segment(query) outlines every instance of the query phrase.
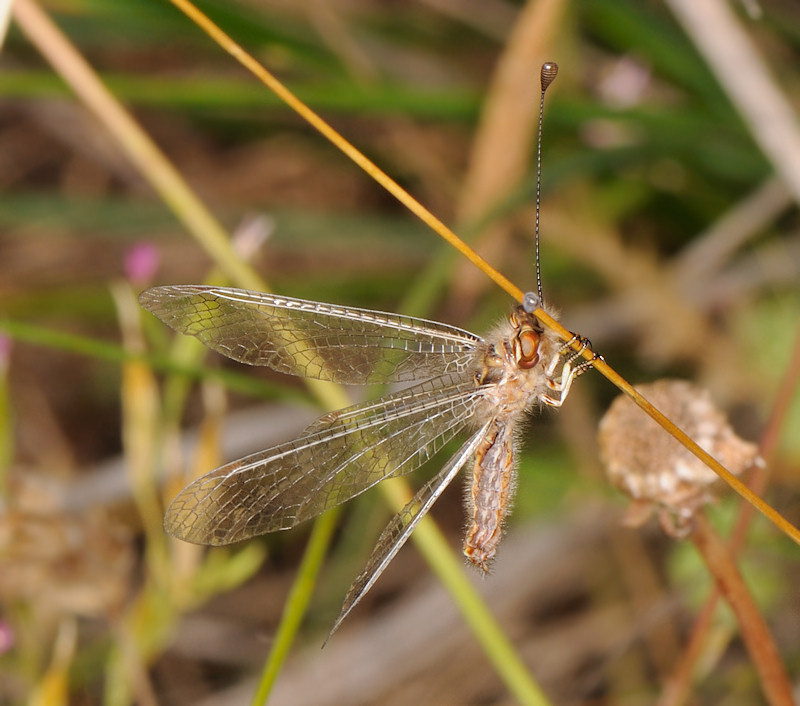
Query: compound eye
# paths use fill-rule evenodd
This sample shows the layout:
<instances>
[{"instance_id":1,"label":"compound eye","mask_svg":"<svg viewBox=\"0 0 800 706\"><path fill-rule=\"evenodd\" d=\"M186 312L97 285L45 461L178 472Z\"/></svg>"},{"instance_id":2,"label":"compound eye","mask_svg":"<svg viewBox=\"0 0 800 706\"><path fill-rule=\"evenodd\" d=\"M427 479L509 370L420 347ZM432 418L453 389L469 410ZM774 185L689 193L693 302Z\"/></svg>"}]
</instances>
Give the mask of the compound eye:
<instances>
[{"instance_id":1,"label":"compound eye","mask_svg":"<svg viewBox=\"0 0 800 706\"><path fill-rule=\"evenodd\" d=\"M539 334L531 329L525 329L518 334L517 339L517 364L520 369L530 369L534 367L539 360L539 354L538 350L539 344Z\"/></svg>"}]
</instances>

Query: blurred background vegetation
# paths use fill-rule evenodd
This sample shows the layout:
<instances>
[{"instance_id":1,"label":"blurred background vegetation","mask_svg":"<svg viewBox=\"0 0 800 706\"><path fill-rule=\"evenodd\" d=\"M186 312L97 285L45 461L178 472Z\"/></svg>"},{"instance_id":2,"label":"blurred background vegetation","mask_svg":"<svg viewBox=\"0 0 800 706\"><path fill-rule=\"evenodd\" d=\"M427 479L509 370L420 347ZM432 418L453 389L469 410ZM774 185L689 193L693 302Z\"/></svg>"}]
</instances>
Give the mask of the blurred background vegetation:
<instances>
[{"instance_id":1,"label":"blurred background vegetation","mask_svg":"<svg viewBox=\"0 0 800 706\"><path fill-rule=\"evenodd\" d=\"M542 263L546 301L633 383L673 376L706 385L746 439L761 439L796 351L800 308L800 155L796 121L771 114L775 95L796 113L800 86L800 9L795 2L707 3L732 17L741 34L679 2L446 0L412 2L239 0L198 5L340 131L524 289L534 288L533 198L539 64L548 59L561 64L544 113ZM199 283L211 277L218 260L205 251L147 168L133 165L103 119L91 114L41 52L56 45L41 34L25 0L3 46L0 96L0 469L4 496L0 526L0 703L247 704L308 537L308 528L210 552L167 540L159 525L163 506L190 476L292 436L315 414L314 401L299 381L231 364L179 340L136 305L135 295L148 284ZM250 76L167 0L47 0L42 7L160 148L274 291L293 296L421 315L482 332L509 309L508 297L453 252ZM494 573L479 586L504 630L554 704L653 704L671 672L708 583L690 548L666 539L652 525L637 533L617 527L625 504L604 482L596 455L595 424L617 391L597 375L582 377L562 411L539 413L525 436L516 509ZM513 703L417 552L408 548L322 653L318 647L390 510L372 493L348 505L293 654L278 682L274 704ZM798 548L759 519L741 560L792 674L798 673ZM721 612L698 668L695 703L760 703L760 687L730 619ZM770 460L769 500L797 525L800 407L796 403L780 420L780 444ZM459 490L452 490L433 513L457 548L464 521ZM738 505L726 497L713 517L724 528ZM749 45L768 73L750 73ZM716 39L729 56L712 59Z\"/></svg>"}]
</instances>

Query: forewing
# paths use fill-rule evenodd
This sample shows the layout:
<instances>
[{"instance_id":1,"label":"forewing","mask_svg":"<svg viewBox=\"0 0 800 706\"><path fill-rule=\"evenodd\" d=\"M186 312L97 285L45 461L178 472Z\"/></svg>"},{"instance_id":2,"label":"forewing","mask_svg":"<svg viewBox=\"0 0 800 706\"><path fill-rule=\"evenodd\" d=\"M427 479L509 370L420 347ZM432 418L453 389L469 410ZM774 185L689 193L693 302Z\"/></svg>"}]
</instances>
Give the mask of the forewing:
<instances>
[{"instance_id":1,"label":"forewing","mask_svg":"<svg viewBox=\"0 0 800 706\"><path fill-rule=\"evenodd\" d=\"M382 532L370 557L363 571L355 580L349 590L339 615L330 632L328 639L335 632L346 617L374 584L411 535L414 529L477 449L491 423L487 422L481 429L470 438L436 475L417 492L414 497L392 520Z\"/></svg>"},{"instance_id":2,"label":"forewing","mask_svg":"<svg viewBox=\"0 0 800 706\"><path fill-rule=\"evenodd\" d=\"M421 380L466 370L475 357L474 352L483 339L466 331L441 323L400 315L321 303L231 288L183 285L151 288L138 297L141 304L175 330L198 338L206 345L228 357L246 364L268 366L281 372L347 384Z\"/></svg>"},{"instance_id":3,"label":"forewing","mask_svg":"<svg viewBox=\"0 0 800 706\"><path fill-rule=\"evenodd\" d=\"M173 501L166 512L165 527L172 536L199 544L222 545L269 532L289 528L353 497L387 477L410 473L433 455L472 419L476 404L484 393L469 376L453 375L422 383L372 402L347 408L331 415L326 415L308 428L298 439L249 456L215 470L189 485Z\"/></svg>"}]
</instances>

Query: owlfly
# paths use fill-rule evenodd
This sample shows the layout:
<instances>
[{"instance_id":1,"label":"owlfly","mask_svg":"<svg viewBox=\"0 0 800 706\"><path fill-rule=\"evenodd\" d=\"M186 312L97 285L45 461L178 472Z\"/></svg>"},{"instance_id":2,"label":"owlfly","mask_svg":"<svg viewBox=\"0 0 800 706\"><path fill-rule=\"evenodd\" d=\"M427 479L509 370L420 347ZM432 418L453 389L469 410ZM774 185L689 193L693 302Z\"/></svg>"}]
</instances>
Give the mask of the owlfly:
<instances>
[{"instance_id":1,"label":"owlfly","mask_svg":"<svg viewBox=\"0 0 800 706\"><path fill-rule=\"evenodd\" d=\"M485 338L446 324L413 317L228 288L187 285L150 288L140 296L141 304L178 332L194 336L223 355L246 364L268 366L280 372L350 385L392 382L414 384L396 392L325 415L313 422L295 439L222 466L190 484L170 503L165 520L166 531L175 537L198 544L223 545L273 531L288 529L356 496L386 478L411 473L465 429L470 438L383 531L364 572L354 581L334 629L370 588L462 466L471 462L470 517L463 553L477 568L487 571L501 537L503 520L515 488L515 435L528 410L539 404L561 406L575 377L586 369L586 362L573 365L579 355L541 325L532 313L539 301L533 293Z\"/></svg>"},{"instance_id":2,"label":"owlfly","mask_svg":"<svg viewBox=\"0 0 800 706\"><path fill-rule=\"evenodd\" d=\"M485 573L495 555L515 487L515 437L527 413L537 405L561 406L573 380L591 364L585 361L575 364L588 342L577 335L565 344L533 315L542 302L538 263L539 196L537 188L536 251L538 294L531 293L485 338L447 324L406 316L230 288L189 285L156 287L141 293L140 304L178 332L194 336L214 350L241 363L270 367L279 372L349 385L409 383L405 389L319 417L293 440L229 463L194 481L173 500L166 513L165 528L174 537L197 544L221 545L292 527L350 499L389 477L410 474L460 433L467 431L468 439L383 531L365 569L352 585L332 632L366 593L462 467L470 464L469 519L463 551L470 562ZM555 64L546 64L542 72L543 92L558 70Z\"/></svg>"}]
</instances>

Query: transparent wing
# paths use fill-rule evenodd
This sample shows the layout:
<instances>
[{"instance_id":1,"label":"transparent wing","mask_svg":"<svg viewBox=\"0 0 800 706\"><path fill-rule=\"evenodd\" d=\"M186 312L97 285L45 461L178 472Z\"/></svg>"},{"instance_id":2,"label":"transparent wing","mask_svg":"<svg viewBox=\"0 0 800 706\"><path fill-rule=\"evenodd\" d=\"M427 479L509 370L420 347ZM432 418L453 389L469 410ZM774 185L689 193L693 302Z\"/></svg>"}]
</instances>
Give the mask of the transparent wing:
<instances>
[{"instance_id":1,"label":"transparent wing","mask_svg":"<svg viewBox=\"0 0 800 706\"><path fill-rule=\"evenodd\" d=\"M268 366L281 372L347 384L418 380L464 371L474 359L474 352L483 339L471 333L445 324L406 316L308 301L238 289L186 285L151 288L142 293L138 301L176 331L197 337L206 345L228 357L247 364Z\"/></svg>"},{"instance_id":2,"label":"transparent wing","mask_svg":"<svg viewBox=\"0 0 800 706\"><path fill-rule=\"evenodd\" d=\"M490 421L471 437L436 475L417 492L412 500L394 517L381 534L367 564L350 588L339 615L328 636L330 638L347 616L374 584L408 539L418 524L477 449L492 422Z\"/></svg>"},{"instance_id":3,"label":"transparent wing","mask_svg":"<svg viewBox=\"0 0 800 706\"><path fill-rule=\"evenodd\" d=\"M171 535L193 543L217 545L230 543L268 532L289 528L353 497L387 477L410 473L433 455L472 419L475 407L487 388L478 388L470 375L452 375L425 382L366 404L354 406L323 417L308 428L298 439L249 456L215 470L190 484L173 500L166 513L165 528Z\"/></svg>"}]
</instances>

